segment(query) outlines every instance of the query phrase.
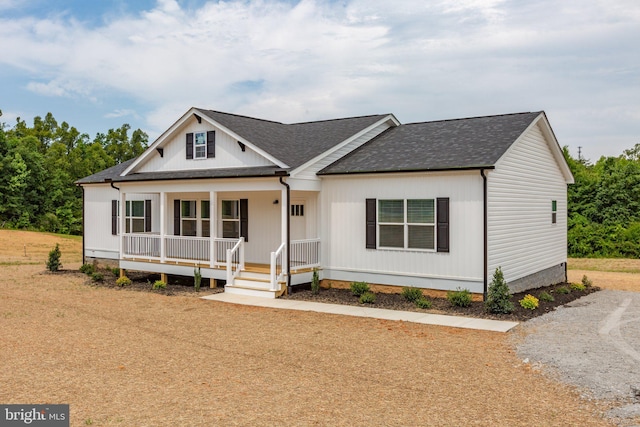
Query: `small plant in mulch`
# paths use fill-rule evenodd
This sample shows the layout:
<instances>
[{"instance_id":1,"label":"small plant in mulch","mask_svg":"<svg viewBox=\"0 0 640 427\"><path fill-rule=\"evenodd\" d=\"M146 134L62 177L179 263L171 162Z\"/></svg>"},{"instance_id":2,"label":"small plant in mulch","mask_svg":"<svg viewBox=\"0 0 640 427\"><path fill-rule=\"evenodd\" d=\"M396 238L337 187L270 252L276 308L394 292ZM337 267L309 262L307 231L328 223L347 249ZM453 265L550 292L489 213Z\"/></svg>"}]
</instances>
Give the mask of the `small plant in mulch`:
<instances>
[{"instance_id":1,"label":"small plant in mulch","mask_svg":"<svg viewBox=\"0 0 640 427\"><path fill-rule=\"evenodd\" d=\"M200 267L194 269L194 287L196 292L199 292L201 284L202 278ZM165 287L166 289L166 285L165 283Z\"/></svg>"},{"instance_id":2,"label":"small plant in mulch","mask_svg":"<svg viewBox=\"0 0 640 427\"><path fill-rule=\"evenodd\" d=\"M116 285L122 287L128 286L132 284L132 280L125 276L122 276L116 280Z\"/></svg>"},{"instance_id":3,"label":"small plant in mulch","mask_svg":"<svg viewBox=\"0 0 640 427\"><path fill-rule=\"evenodd\" d=\"M547 302L551 302L555 301L555 298L549 292L543 291L538 295L539 302L540 301Z\"/></svg>"},{"instance_id":4,"label":"small plant in mulch","mask_svg":"<svg viewBox=\"0 0 640 427\"><path fill-rule=\"evenodd\" d=\"M580 283L571 283L570 286L571 290L580 291L585 291L587 287L584 284Z\"/></svg>"},{"instance_id":5,"label":"small plant in mulch","mask_svg":"<svg viewBox=\"0 0 640 427\"><path fill-rule=\"evenodd\" d=\"M57 243L55 248L50 251L48 257L46 264L47 269L51 272L56 272L60 270L63 266L60 260L61 256L61 252Z\"/></svg>"},{"instance_id":6,"label":"small plant in mulch","mask_svg":"<svg viewBox=\"0 0 640 427\"><path fill-rule=\"evenodd\" d=\"M458 287L455 291L447 291L447 299L451 305L459 307L469 307L472 301L472 297L471 292L467 289L462 289Z\"/></svg>"},{"instance_id":7,"label":"small plant in mulch","mask_svg":"<svg viewBox=\"0 0 640 427\"><path fill-rule=\"evenodd\" d=\"M407 301L415 303L415 302L423 297L422 289L414 287L403 287L402 290L402 295Z\"/></svg>"},{"instance_id":8,"label":"small plant in mulch","mask_svg":"<svg viewBox=\"0 0 640 427\"><path fill-rule=\"evenodd\" d=\"M372 292L368 291L362 293L359 298L359 302L362 304L374 304L376 300L376 294Z\"/></svg>"},{"instance_id":9,"label":"small plant in mulch","mask_svg":"<svg viewBox=\"0 0 640 427\"><path fill-rule=\"evenodd\" d=\"M88 264L83 264L79 269L80 272L88 275L92 275L95 271L95 266L92 264L86 263Z\"/></svg>"},{"instance_id":10,"label":"small plant in mulch","mask_svg":"<svg viewBox=\"0 0 640 427\"><path fill-rule=\"evenodd\" d=\"M104 280L104 277L102 273L98 272L93 272L92 274L91 272L91 277L92 281L96 282L100 282Z\"/></svg>"},{"instance_id":11,"label":"small plant in mulch","mask_svg":"<svg viewBox=\"0 0 640 427\"><path fill-rule=\"evenodd\" d=\"M155 290L166 289L167 285L167 283L161 280L156 280L153 285L153 289Z\"/></svg>"},{"instance_id":12,"label":"small plant in mulch","mask_svg":"<svg viewBox=\"0 0 640 427\"><path fill-rule=\"evenodd\" d=\"M487 299L485 302L485 309L491 313L500 314L508 314L514 311L514 306L510 299L511 297L508 286L500 267L498 267L494 273L492 281L488 288Z\"/></svg>"},{"instance_id":13,"label":"small plant in mulch","mask_svg":"<svg viewBox=\"0 0 640 427\"><path fill-rule=\"evenodd\" d=\"M561 286L555 289L555 291L556 293L561 294L568 294L572 291L566 286Z\"/></svg>"},{"instance_id":14,"label":"small plant in mulch","mask_svg":"<svg viewBox=\"0 0 640 427\"><path fill-rule=\"evenodd\" d=\"M120 268L118 267L114 267L110 269L111 273L115 276L119 276L120 272Z\"/></svg>"},{"instance_id":15,"label":"small plant in mulch","mask_svg":"<svg viewBox=\"0 0 640 427\"><path fill-rule=\"evenodd\" d=\"M320 289L320 282L319 278L318 269L314 267L311 284L311 288L312 294L316 295L319 293Z\"/></svg>"},{"instance_id":16,"label":"small plant in mulch","mask_svg":"<svg viewBox=\"0 0 640 427\"><path fill-rule=\"evenodd\" d=\"M350 284L350 288L352 295L360 297L361 296L365 293L370 291L370 287L368 283L366 282L353 282Z\"/></svg>"},{"instance_id":17,"label":"small plant in mulch","mask_svg":"<svg viewBox=\"0 0 640 427\"><path fill-rule=\"evenodd\" d=\"M424 297L418 298L420 299L415 300L415 304L418 308L425 309L431 309L433 305L432 301Z\"/></svg>"},{"instance_id":18,"label":"small plant in mulch","mask_svg":"<svg viewBox=\"0 0 640 427\"><path fill-rule=\"evenodd\" d=\"M585 288L591 288L593 285L593 283L591 279L590 279L585 275L583 275L581 282L581 284L585 286Z\"/></svg>"},{"instance_id":19,"label":"small plant in mulch","mask_svg":"<svg viewBox=\"0 0 640 427\"><path fill-rule=\"evenodd\" d=\"M526 309L534 310L539 307L539 302L538 298L530 294L527 294L523 299L519 300L519 302L522 307Z\"/></svg>"}]
</instances>

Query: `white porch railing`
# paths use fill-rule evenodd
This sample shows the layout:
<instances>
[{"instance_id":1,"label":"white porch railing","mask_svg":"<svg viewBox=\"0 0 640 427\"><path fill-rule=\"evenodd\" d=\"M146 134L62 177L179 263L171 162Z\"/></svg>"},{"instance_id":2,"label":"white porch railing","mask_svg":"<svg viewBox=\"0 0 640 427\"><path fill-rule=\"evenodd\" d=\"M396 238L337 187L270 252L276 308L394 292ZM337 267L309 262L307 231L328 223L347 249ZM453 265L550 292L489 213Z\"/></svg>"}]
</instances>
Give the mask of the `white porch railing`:
<instances>
[{"instance_id":1,"label":"white porch railing","mask_svg":"<svg viewBox=\"0 0 640 427\"><path fill-rule=\"evenodd\" d=\"M173 236L165 236L166 248L165 248L167 260L173 260L208 261L210 260L210 239L201 237Z\"/></svg>"},{"instance_id":2,"label":"white porch railing","mask_svg":"<svg viewBox=\"0 0 640 427\"><path fill-rule=\"evenodd\" d=\"M226 238L214 238L215 252L214 265L223 267L227 265L227 249L233 249L236 244L238 243L238 239Z\"/></svg>"},{"instance_id":3,"label":"white porch railing","mask_svg":"<svg viewBox=\"0 0 640 427\"><path fill-rule=\"evenodd\" d=\"M236 244L231 249L227 249L226 254L226 274L227 284L233 284L233 279L245 268L244 251L244 237L240 237Z\"/></svg>"},{"instance_id":4,"label":"white porch railing","mask_svg":"<svg viewBox=\"0 0 640 427\"><path fill-rule=\"evenodd\" d=\"M291 241L291 245L290 264L292 271L309 268L318 267L320 266L320 239L307 239L303 240L297 240Z\"/></svg>"},{"instance_id":5,"label":"white porch railing","mask_svg":"<svg viewBox=\"0 0 640 427\"><path fill-rule=\"evenodd\" d=\"M284 279L283 262L283 255L286 249L286 244L282 243L276 251L271 253L270 262L270 280L271 290L275 291L279 290L278 285L279 282Z\"/></svg>"},{"instance_id":6,"label":"white porch railing","mask_svg":"<svg viewBox=\"0 0 640 427\"><path fill-rule=\"evenodd\" d=\"M160 258L160 252L161 238L159 235L149 234L124 234L123 250L125 255L132 256L156 258Z\"/></svg>"}]
</instances>

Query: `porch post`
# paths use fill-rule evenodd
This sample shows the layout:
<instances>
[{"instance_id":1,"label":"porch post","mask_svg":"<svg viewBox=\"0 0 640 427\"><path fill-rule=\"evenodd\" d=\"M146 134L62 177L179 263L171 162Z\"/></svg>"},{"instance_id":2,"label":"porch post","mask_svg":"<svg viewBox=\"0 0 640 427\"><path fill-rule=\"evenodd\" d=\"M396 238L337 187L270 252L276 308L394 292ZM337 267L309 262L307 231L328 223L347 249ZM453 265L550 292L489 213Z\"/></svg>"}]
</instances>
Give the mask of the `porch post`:
<instances>
[{"instance_id":1,"label":"porch post","mask_svg":"<svg viewBox=\"0 0 640 427\"><path fill-rule=\"evenodd\" d=\"M166 208L167 198L166 192L160 192L160 239L161 237L160 244L160 253L161 263L165 263L166 253L166 244L165 240L166 234Z\"/></svg>"},{"instance_id":2,"label":"porch post","mask_svg":"<svg viewBox=\"0 0 640 427\"><path fill-rule=\"evenodd\" d=\"M214 268L217 260L217 256L216 249L217 248L215 240L217 236L217 192L211 190L209 196L210 204L209 202L210 210L209 214L210 232L210 267Z\"/></svg>"},{"instance_id":3,"label":"porch post","mask_svg":"<svg viewBox=\"0 0 640 427\"><path fill-rule=\"evenodd\" d=\"M126 230L125 225L126 203L126 194L123 190L120 193L120 201L119 224L120 249L120 259L124 259L124 245L125 237L124 237Z\"/></svg>"},{"instance_id":4,"label":"porch post","mask_svg":"<svg viewBox=\"0 0 640 427\"><path fill-rule=\"evenodd\" d=\"M281 208L281 242L285 244L288 240L288 235L287 237L288 229L288 210L289 202L287 198L287 189L283 188L281 191L281 201L282 199ZM285 247L285 250L283 251L282 264L282 270L287 276L291 273L287 270L289 253L288 252L288 248Z\"/></svg>"}]
</instances>

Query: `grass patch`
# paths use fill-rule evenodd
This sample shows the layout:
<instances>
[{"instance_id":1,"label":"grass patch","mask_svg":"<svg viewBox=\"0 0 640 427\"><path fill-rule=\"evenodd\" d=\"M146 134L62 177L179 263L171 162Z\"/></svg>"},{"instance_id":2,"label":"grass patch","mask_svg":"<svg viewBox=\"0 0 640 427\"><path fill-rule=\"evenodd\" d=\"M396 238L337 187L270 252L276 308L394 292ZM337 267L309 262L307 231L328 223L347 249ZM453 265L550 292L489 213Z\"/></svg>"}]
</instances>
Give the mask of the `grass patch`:
<instances>
[{"instance_id":1,"label":"grass patch","mask_svg":"<svg viewBox=\"0 0 640 427\"><path fill-rule=\"evenodd\" d=\"M622 259L600 258L569 258L567 268L570 270L582 270L591 271L612 272L631 273L636 274L640 273L640 259Z\"/></svg>"}]
</instances>

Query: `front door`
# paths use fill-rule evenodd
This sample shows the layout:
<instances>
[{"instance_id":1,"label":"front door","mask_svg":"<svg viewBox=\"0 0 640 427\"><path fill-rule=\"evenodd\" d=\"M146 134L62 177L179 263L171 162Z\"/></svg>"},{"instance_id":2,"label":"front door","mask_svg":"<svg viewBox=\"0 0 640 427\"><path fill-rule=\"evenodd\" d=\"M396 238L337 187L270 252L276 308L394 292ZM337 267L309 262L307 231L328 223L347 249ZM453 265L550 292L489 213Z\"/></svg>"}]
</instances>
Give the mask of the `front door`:
<instances>
[{"instance_id":1,"label":"front door","mask_svg":"<svg viewBox=\"0 0 640 427\"><path fill-rule=\"evenodd\" d=\"M291 240L299 240L306 239L306 209L304 200L297 200L293 199L291 203L291 224L290 222L291 230Z\"/></svg>"}]
</instances>

